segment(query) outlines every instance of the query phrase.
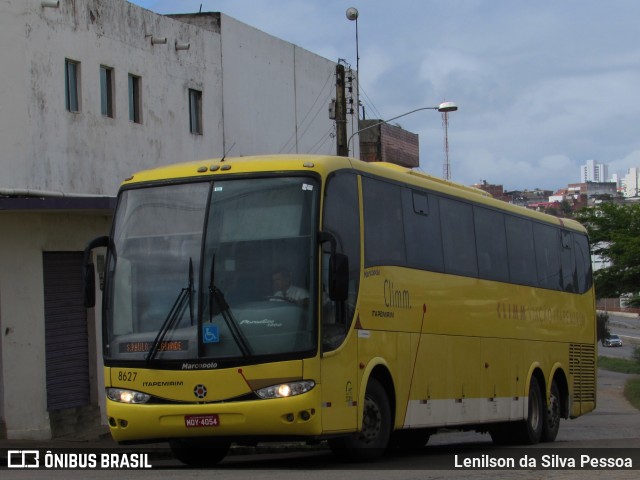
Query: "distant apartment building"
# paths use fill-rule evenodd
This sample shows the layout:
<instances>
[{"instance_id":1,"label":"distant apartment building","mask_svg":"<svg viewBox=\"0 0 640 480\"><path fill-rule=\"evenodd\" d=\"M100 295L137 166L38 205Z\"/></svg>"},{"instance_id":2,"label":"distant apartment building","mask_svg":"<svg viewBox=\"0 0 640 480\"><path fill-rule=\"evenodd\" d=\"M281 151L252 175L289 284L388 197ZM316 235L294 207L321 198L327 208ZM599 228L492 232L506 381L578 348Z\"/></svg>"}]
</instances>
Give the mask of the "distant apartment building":
<instances>
[{"instance_id":1,"label":"distant apartment building","mask_svg":"<svg viewBox=\"0 0 640 480\"><path fill-rule=\"evenodd\" d=\"M485 180L483 180L479 183L472 186L486 192L490 194L494 198L502 200L504 195L504 190L503 185L490 184Z\"/></svg>"},{"instance_id":2,"label":"distant apartment building","mask_svg":"<svg viewBox=\"0 0 640 480\"><path fill-rule=\"evenodd\" d=\"M629 198L636 197L640 196L639 187L640 189L640 168L634 167L628 169L628 173L624 177L622 181L623 187L623 193L625 197Z\"/></svg>"},{"instance_id":3,"label":"distant apartment building","mask_svg":"<svg viewBox=\"0 0 640 480\"><path fill-rule=\"evenodd\" d=\"M593 182L608 182L608 165L606 164L598 163L594 160L587 160L586 164L580 167L580 183Z\"/></svg>"},{"instance_id":4,"label":"distant apartment building","mask_svg":"<svg viewBox=\"0 0 640 480\"><path fill-rule=\"evenodd\" d=\"M591 181L587 182L583 182L578 184L569 184L567 189L575 195L583 195L590 199L599 196L609 196L613 197L617 196L617 184L614 182L596 182Z\"/></svg>"}]
</instances>

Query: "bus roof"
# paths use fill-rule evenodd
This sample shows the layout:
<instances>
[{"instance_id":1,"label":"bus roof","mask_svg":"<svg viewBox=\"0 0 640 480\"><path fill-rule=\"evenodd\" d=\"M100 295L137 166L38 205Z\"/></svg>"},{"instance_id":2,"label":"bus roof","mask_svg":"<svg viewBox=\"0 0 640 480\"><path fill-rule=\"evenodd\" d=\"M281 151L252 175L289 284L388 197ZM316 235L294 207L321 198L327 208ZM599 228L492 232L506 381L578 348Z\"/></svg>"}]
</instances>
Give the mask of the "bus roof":
<instances>
[{"instance_id":1,"label":"bus roof","mask_svg":"<svg viewBox=\"0 0 640 480\"><path fill-rule=\"evenodd\" d=\"M218 158L178 163L137 172L123 182L122 186L177 179L200 178L208 176L255 173L312 171L326 178L331 172L348 169L379 177L387 178L391 180L457 197L503 210L512 212L517 215L530 217L546 222L584 232L584 226L573 220L560 218L511 204L492 198L490 194L474 187L467 186L439 178L420 171L385 162L365 162L354 158L323 155L291 154L281 154L277 155L265 155Z\"/></svg>"}]
</instances>

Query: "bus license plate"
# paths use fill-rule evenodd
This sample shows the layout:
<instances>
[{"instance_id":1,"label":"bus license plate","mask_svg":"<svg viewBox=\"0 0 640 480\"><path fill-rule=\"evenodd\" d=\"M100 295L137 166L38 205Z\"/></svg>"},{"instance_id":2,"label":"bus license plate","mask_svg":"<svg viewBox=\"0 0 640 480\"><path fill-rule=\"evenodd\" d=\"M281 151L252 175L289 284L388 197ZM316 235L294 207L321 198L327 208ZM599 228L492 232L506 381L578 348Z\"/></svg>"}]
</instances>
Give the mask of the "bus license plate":
<instances>
[{"instance_id":1,"label":"bus license plate","mask_svg":"<svg viewBox=\"0 0 640 480\"><path fill-rule=\"evenodd\" d=\"M208 414L204 415L185 415L185 426L188 428L211 427L216 427L220 424L219 420L219 416L216 414Z\"/></svg>"}]
</instances>

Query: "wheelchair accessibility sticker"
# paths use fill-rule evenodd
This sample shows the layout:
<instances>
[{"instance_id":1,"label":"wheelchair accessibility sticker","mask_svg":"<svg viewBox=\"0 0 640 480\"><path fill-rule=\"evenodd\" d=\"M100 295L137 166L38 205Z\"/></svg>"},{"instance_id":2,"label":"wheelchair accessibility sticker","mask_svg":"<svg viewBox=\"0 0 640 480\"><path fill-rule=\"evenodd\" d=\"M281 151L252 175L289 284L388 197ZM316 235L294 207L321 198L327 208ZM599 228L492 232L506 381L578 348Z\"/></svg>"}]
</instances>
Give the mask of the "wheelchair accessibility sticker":
<instances>
[{"instance_id":1,"label":"wheelchair accessibility sticker","mask_svg":"<svg viewBox=\"0 0 640 480\"><path fill-rule=\"evenodd\" d=\"M220 340L219 335L219 331L218 326L214 325L203 325L203 333L202 337L203 339L203 343L218 343Z\"/></svg>"}]
</instances>

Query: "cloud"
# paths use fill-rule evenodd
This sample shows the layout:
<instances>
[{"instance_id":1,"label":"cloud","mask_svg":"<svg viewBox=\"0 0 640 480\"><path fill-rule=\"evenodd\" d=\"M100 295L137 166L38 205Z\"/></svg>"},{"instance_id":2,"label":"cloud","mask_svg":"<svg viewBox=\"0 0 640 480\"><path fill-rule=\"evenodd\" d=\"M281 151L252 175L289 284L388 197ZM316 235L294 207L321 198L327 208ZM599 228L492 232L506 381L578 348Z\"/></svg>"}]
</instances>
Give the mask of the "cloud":
<instances>
[{"instance_id":1,"label":"cloud","mask_svg":"<svg viewBox=\"0 0 640 480\"><path fill-rule=\"evenodd\" d=\"M388 118L445 100L458 102L459 111L450 116L450 155L454 180L474 183L482 179L513 189L542 187L554 189L579 181L579 166L589 159L608 164L610 172L625 173L630 166L640 166L640 137L637 126L640 118L640 50L637 45L640 4L635 0L618 0L614 2L586 2L579 0L516 2L505 0L398 0L392 4L383 0L369 0L357 6L359 12L360 81L367 114ZM172 1L132 0L157 12L197 11L201 2L204 10L220 11L252 26L332 60L345 57L355 68L355 24L345 19L346 8L354 4L346 0L243 0L202 0ZM442 174L443 142L440 119L425 111L402 119L401 125L421 137L421 164L429 173Z\"/></svg>"}]
</instances>

